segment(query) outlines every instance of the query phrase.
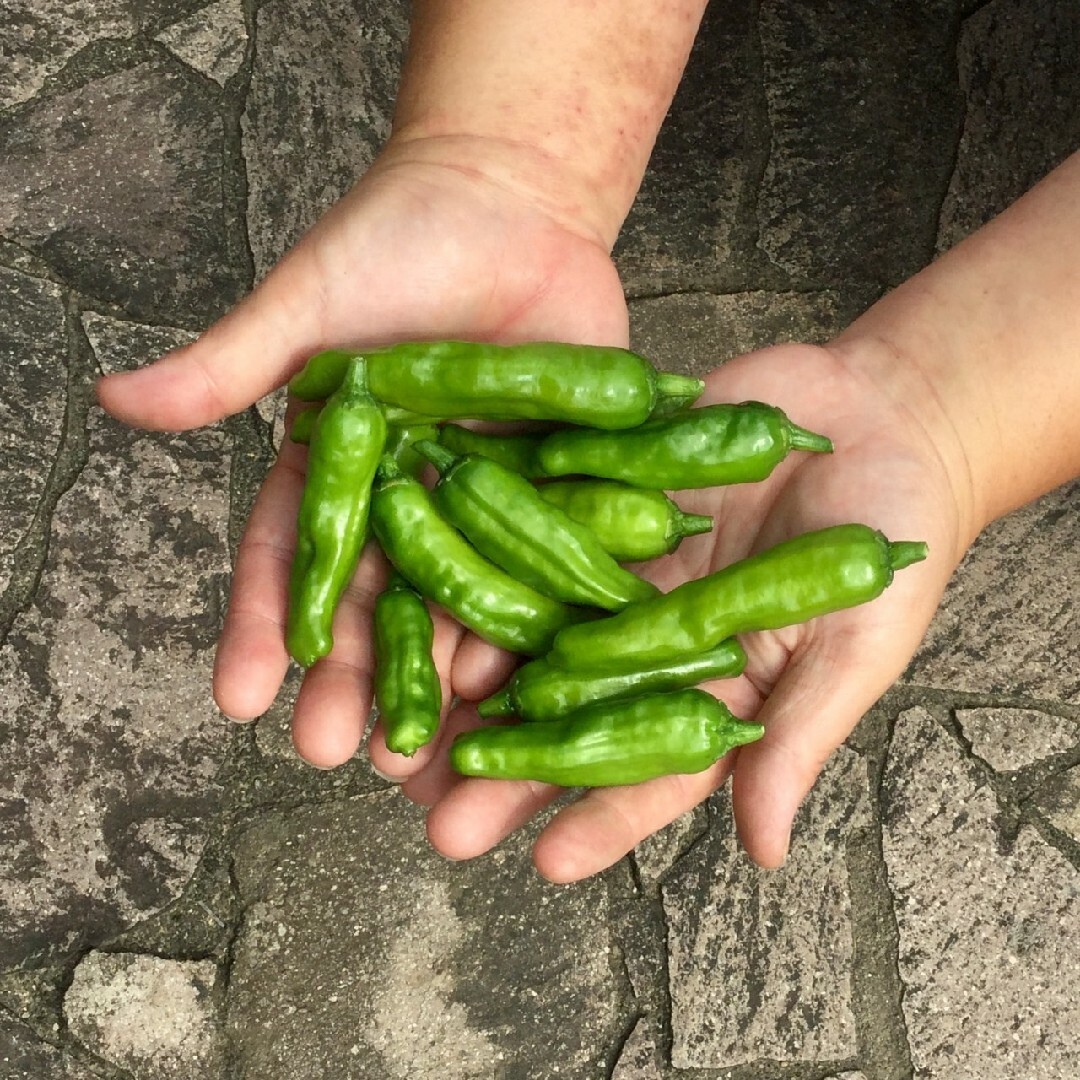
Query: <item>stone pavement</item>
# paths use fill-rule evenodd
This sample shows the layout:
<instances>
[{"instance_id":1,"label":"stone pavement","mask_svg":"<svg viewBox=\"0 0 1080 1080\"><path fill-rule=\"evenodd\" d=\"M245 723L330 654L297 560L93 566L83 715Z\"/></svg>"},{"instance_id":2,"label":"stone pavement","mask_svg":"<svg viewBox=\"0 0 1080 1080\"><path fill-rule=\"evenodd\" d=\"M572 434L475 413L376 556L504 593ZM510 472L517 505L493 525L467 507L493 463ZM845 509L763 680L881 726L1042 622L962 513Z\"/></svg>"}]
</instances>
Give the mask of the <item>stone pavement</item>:
<instances>
[{"instance_id":1,"label":"stone pavement","mask_svg":"<svg viewBox=\"0 0 1080 1080\"><path fill-rule=\"evenodd\" d=\"M918 657L831 762L801 814L789 863L777 873L758 872L736 848L724 793L651 839L611 871L571 888L547 885L529 868L529 830L473 863L448 864L426 848L422 814L359 761L326 775L301 766L288 748L288 695L253 728L234 730L215 713L208 682L235 543L280 431L279 396L214 427L176 436L127 431L91 404L95 374L145 362L223 313L369 161L386 133L406 25L406 5L355 0L0 0L0 345L6 390L0 403L0 741L0 1080L557 1078L635 1080L1075 1080L1080 1070L1080 638L1080 484L1069 485L988 528L961 565ZM1073 0L715 0L617 254L632 305L635 346L663 363L697 371L759 343L825 339L880 294L1002 208L1080 143L1080 9Z\"/></svg>"}]
</instances>

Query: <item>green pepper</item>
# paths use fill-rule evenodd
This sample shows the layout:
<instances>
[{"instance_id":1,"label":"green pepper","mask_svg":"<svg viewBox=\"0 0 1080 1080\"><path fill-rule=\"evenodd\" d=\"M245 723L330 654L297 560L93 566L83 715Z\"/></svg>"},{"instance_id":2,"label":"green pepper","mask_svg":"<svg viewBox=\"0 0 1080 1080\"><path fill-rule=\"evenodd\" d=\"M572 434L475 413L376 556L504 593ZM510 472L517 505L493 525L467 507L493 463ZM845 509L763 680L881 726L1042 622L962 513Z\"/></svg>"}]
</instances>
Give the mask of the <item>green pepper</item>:
<instances>
[{"instance_id":1,"label":"green pepper","mask_svg":"<svg viewBox=\"0 0 1080 1080\"><path fill-rule=\"evenodd\" d=\"M486 456L529 479L535 479L542 475L535 462L535 451L545 436L542 432L498 435L482 433L449 422L440 429L437 441L449 450L458 455L469 453Z\"/></svg>"},{"instance_id":2,"label":"green pepper","mask_svg":"<svg viewBox=\"0 0 1080 1080\"><path fill-rule=\"evenodd\" d=\"M356 355L335 351L316 355L289 383L292 393L302 399L323 397L350 356L363 355L369 369L368 377L372 394L378 401L435 417L498 420L538 419L562 421L605 429L633 427L645 421L655 409L674 400L689 405L704 389L703 380L656 370L647 360L623 348L547 342L507 345L454 341L404 343Z\"/></svg>"},{"instance_id":3,"label":"green pepper","mask_svg":"<svg viewBox=\"0 0 1080 1080\"><path fill-rule=\"evenodd\" d=\"M459 457L436 443L421 441L415 446L442 474L431 495L437 508L480 552L518 580L555 599L568 603L619 611L632 602L656 595L657 588L618 565L589 530L544 500L528 480L490 458L472 453Z\"/></svg>"},{"instance_id":4,"label":"green pepper","mask_svg":"<svg viewBox=\"0 0 1080 1080\"><path fill-rule=\"evenodd\" d=\"M520 667L507 685L498 693L478 704L477 711L481 717L512 715L529 722L554 720L593 702L620 700L643 694L677 690L696 686L709 679L733 677L743 673L747 660L746 653L735 639L728 639L714 649L660 665L648 666L625 672L600 672L578 669L568 670L558 666L548 657L541 657Z\"/></svg>"},{"instance_id":5,"label":"green pepper","mask_svg":"<svg viewBox=\"0 0 1080 1080\"><path fill-rule=\"evenodd\" d=\"M852 523L805 533L708 575L685 582L668 593L636 605L619 614L560 632L553 647L551 661L569 668L623 670L666 661L714 647L718 642L740 633L785 627L875 599L891 583L895 571L926 558L927 544L913 541L890 542L883 534L865 525Z\"/></svg>"},{"instance_id":6,"label":"green pepper","mask_svg":"<svg viewBox=\"0 0 1080 1080\"><path fill-rule=\"evenodd\" d=\"M537 461L546 476L580 474L619 480L638 487L669 490L708 487L764 480L791 450L832 452L830 439L792 424L779 408L751 400L740 404L719 404L695 408L666 419L653 420L632 431L561 430L548 435L537 451Z\"/></svg>"},{"instance_id":7,"label":"green pepper","mask_svg":"<svg viewBox=\"0 0 1080 1080\"><path fill-rule=\"evenodd\" d=\"M483 727L457 736L449 753L452 768L467 776L538 781L569 787L596 787L634 784L663 775L696 773L705 770L733 748L759 740L765 731L761 724L739 720L718 700L701 689L686 689L670 693L645 695L633 699L593 704L549 723Z\"/></svg>"},{"instance_id":8,"label":"green pepper","mask_svg":"<svg viewBox=\"0 0 1080 1080\"><path fill-rule=\"evenodd\" d=\"M388 427L385 452L393 455L403 469L411 475L418 476L427 462L415 450L412 445L421 439L434 439L438 437L439 429L428 420L417 422L413 420L403 424L388 419ZM312 408L298 413L295 418L289 436L292 441L301 444L308 444L320 410Z\"/></svg>"},{"instance_id":9,"label":"green pepper","mask_svg":"<svg viewBox=\"0 0 1080 1080\"><path fill-rule=\"evenodd\" d=\"M441 682L432 655L434 632L432 617L424 600L399 574L393 573L385 589L376 600L373 617L373 640L375 660L374 682L375 698L388 749L395 753L411 756L432 739L438 728L442 702Z\"/></svg>"},{"instance_id":10,"label":"green pepper","mask_svg":"<svg viewBox=\"0 0 1080 1080\"><path fill-rule=\"evenodd\" d=\"M303 445L309 445L320 410L319 408L307 408L295 415L289 433L290 441Z\"/></svg>"},{"instance_id":11,"label":"green pepper","mask_svg":"<svg viewBox=\"0 0 1080 1080\"><path fill-rule=\"evenodd\" d=\"M358 362L349 366L343 382L320 411L311 435L306 477L297 520L297 544L290 578L286 644L294 660L307 668L332 650L332 618L341 596L356 568L365 539L372 481L385 444L387 426L381 410L366 389L364 365Z\"/></svg>"},{"instance_id":12,"label":"green pepper","mask_svg":"<svg viewBox=\"0 0 1080 1080\"><path fill-rule=\"evenodd\" d=\"M545 596L511 576L484 557L438 512L425 485L404 473L388 454L380 464L373 488L371 526L388 560L422 595L444 607L464 625L485 640L509 651L540 655L548 649L557 631L584 617L586 613Z\"/></svg>"},{"instance_id":13,"label":"green pepper","mask_svg":"<svg viewBox=\"0 0 1080 1080\"><path fill-rule=\"evenodd\" d=\"M567 480L543 484L538 489L542 497L591 530L612 557L621 562L646 561L673 552L685 537L711 531L714 523L710 516L685 513L664 491L639 488L609 480Z\"/></svg>"}]
</instances>

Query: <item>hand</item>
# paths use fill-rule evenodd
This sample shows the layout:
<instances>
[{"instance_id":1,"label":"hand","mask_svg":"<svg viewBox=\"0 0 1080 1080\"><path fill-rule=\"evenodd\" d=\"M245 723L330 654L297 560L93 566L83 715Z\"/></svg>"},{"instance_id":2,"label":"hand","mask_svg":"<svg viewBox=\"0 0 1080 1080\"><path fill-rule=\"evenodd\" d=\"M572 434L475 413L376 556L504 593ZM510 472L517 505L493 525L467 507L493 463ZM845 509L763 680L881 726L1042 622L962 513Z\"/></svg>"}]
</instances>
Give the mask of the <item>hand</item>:
<instances>
[{"instance_id":1,"label":"hand","mask_svg":"<svg viewBox=\"0 0 1080 1080\"><path fill-rule=\"evenodd\" d=\"M536 183L529 183L521 149L515 148L517 187L501 167L505 148L489 147L480 140L452 143L391 145L360 183L307 234L246 300L192 344L139 371L106 377L99 385L99 400L109 412L132 425L175 430L206 424L243 409L284 382L312 354L329 347L364 347L408 339L445 338L626 343L627 315L621 287L603 240L576 224L573 205L563 208L551 193L561 191L557 169L548 159L535 163ZM290 664L284 645L287 585L303 478L304 450L287 442L265 479L239 547L228 610L217 654L213 692L220 709L234 719L249 720L267 711ZM371 705L370 609L386 569L376 551L366 554L336 616L334 651L307 672L294 710L293 735L299 754L313 764L329 768L349 759L359 744ZM449 702L451 661L463 632L445 617L437 627L436 654Z\"/></svg>"},{"instance_id":2,"label":"hand","mask_svg":"<svg viewBox=\"0 0 1080 1080\"><path fill-rule=\"evenodd\" d=\"M841 744L864 713L904 670L933 616L950 575L971 538L963 468L946 424L938 426L932 396L913 378L899 395L895 368L881 381L859 349L781 346L740 358L712 372L700 403L757 399L781 406L796 423L832 437L834 455L794 453L765 482L677 494L683 509L716 517L715 532L686 540L674 554L638 569L665 591L797 534L837 523L859 521L881 529L891 540L926 540L931 554L927 561L899 572L890 588L874 602L783 630L744 636L749 662L744 676L706 685L739 716L765 723L764 739L732 753L701 775L666 777L631 787L593 790L559 810L537 838L533 858L542 875L559 882L577 880L609 866L647 836L704 800L732 774L734 812L742 844L756 862L770 868L784 861L793 816L831 752ZM561 790L544 784L455 778L441 753L403 783L406 795L431 807L427 824L430 840L440 852L459 859L482 853L554 800ZM479 662L483 647L460 651L454 666L454 689L469 702L496 690L494 665ZM471 705L462 705L450 716L442 739L479 722Z\"/></svg>"}]
</instances>

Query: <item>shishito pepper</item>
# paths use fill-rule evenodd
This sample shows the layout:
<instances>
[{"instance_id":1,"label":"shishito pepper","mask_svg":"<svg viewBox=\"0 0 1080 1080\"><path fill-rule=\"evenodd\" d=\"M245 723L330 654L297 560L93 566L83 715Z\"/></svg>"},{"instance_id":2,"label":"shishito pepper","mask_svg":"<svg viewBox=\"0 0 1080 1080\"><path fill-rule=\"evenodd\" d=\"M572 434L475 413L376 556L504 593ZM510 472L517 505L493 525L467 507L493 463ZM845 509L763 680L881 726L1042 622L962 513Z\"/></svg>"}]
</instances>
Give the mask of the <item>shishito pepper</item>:
<instances>
[{"instance_id":1,"label":"shishito pepper","mask_svg":"<svg viewBox=\"0 0 1080 1080\"><path fill-rule=\"evenodd\" d=\"M805 533L706 576L685 582L664 595L639 603L621 613L560 632L552 649L551 662L570 668L621 670L659 663L714 647L722 640L741 633L774 629L808 621L817 616L876 599L892 581L895 571L926 558L928 548L924 542L906 541L891 542L880 532L856 522Z\"/></svg>"},{"instance_id":2,"label":"shishito pepper","mask_svg":"<svg viewBox=\"0 0 1080 1080\"><path fill-rule=\"evenodd\" d=\"M392 455L405 472L418 477L427 461L414 450L414 444L421 439L437 439L440 431L431 421L395 423L388 418L388 427L384 452ZM305 445L309 443L319 413L319 409L312 408L301 411L296 415L289 434L291 441Z\"/></svg>"},{"instance_id":3,"label":"shishito pepper","mask_svg":"<svg viewBox=\"0 0 1080 1080\"><path fill-rule=\"evenodd\" d=\"M387 428L382 411L367 391L363 363L350 364L343 381L319 413L310 437L306 479L297 520L297 544L290 578L286 642L289 653L305 668L332 650L332 619L338 602L356 568L365 539L372 481L384 448Z\"/></svg>"},{"instance_id":4,"label":"shishito pepper","mask_svg":"<svg viewBox=\"0 0 1080 1080\"><path fill-rule=\"evenodd\" d=\"M702 772L733 748L758 740L765 731L761 724L739 720L718 700L701 689L687 689L670 693L645 695L631 699L591 705L548 723L484 727L457 736L449 752L452 768L466 776L539 781L569 787L596 787L634 784L663 775Z\"/></svg>"},{"instance_id":5,"label":"shishito pepper","mask_svg":"<svg viewBox=\"0 0 1080 1080\"><path fill-rule=\"evenodd\" d=\"M536 460L546 476L579 474L618 480L638 487L670 490L709 487L765 480L791 450L832 452L831 440L793 424L779 408L752 400L739 404L716 404L688 410L668 418L653 420L632 431L560 430L549 435L536 451Z\"/></svg>"},{"instance_id":6,"label":"shishito pepper","mask_svg":"<svg viewBox=\"0 0 1080 1080\"><path fill-rule=\"evenodd\" d=\"M432 654L434 631L432 619L425 600L398 574L394 573L375 603L373 618L373 642L375 658L374 682L375 698L388 749L395 753L410 756L432 739L438 729L442 700L441 685Z\"/></svg>"},{"instance_id":7,"label":"shishito pepper","mask_svg":"<svg viewBox=\"0 0 1080 1080\"><path fill-rule=\"evenodd\" d=\"M469 453L480 454L496 461L529 479L535 479L542 475L535 462L535 451L544 437L544 433L491 434L479 432L453 423L447 423L440 428L437 441L449 450L458 455Z\"/></svg>"},{"instance_id":8,"label":"shishito pepper","mask_svg":"<svg viewBox=\"0 0 1080 1080\"><path fill-rule=\"evenodd\" d=\"M620 700L643 694L678 690L693 687L709 679L733 677L742 673L747 661L746 653L736 640L730 638L713 649L664 664L640 667L626 672L609 672L562 668L544 656L521 666L507 685L498 693L478 704L477 711L481 717L515 716L524 721L543 722L556 719L594 702Z\"/></svg>"},{"instance_id":9,"label":"shishito pepper","mask_svg":"<svg viewBox=\"0 0 1080 1080\"><path fill-rule=\"evenodd\" d=\"M432 493L433 502L445 518L465 535L477 550L517 579L562 602L618 611L632 602L657 595L656 586L620 567L589 530L541 498L535 487L521 475L483 455L469 454L459 457L441 445L421 440L415 448L437 467L441 475Z\"/></svg>"},{"instance_id":10,"label":"shishito pepper","mask_svg":"<svg viewBox=\"0 0 1080 1080\"><path fill-rule=\"evenodd\" d=\"M438 512L425 485L402 471L388 454L381 463L372 489L371 526L389 561L422 595L444 607L464 625L485 640L507 650L535 655L547 651L558 630L585 616L584 612L543 595L524 583L518 581L484 557Z\"/></svg>"},{"instance_id":11,"label":"shishito pepper","mask_svg":"<svg viewBox=\"0 0 1080 1080\"><path fill-rule=\"evenodd\" d=\"M568 516L589 528L612 557L621 562L634 562L650 560L675 551L684 538L710 531L714 524L712 517L684 512L664 491L634 487L611 480L565 480L542 484L538 489L544 499L563 510Z\"/></svg>"},{"instance_id":12,"label":"shishito pepper","mask_svg":"<svg viewBox=\"0 0 1080 1080\"><path fill-rule=\"evenodd\" d=\"M494 420L554 420L606 429L632 427L644 422L658 408L674 402L690 405L702 392L705 384L700 379L657 371L648 361L627 349L549 342L502 345L456 341L403 343L359 354L335 351L317 354L289 383L293 395L306 401L325 397L352 356L364 356L371 392L381 402L442 419L467 418Z\"/></svg>"}]
</instances>

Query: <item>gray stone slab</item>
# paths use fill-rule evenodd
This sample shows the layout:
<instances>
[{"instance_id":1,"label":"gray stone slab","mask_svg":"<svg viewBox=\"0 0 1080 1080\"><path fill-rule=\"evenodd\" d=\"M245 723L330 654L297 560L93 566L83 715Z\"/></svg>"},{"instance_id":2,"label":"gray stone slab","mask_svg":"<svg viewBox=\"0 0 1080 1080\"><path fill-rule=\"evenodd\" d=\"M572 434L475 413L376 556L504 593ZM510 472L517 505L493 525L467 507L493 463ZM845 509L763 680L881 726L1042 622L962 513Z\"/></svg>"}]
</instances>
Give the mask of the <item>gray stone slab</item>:
<instances>
[{"instance_id":1,"label":"gray stone slab","mask_svg":"<svg viewBox=\"0 0 1080 1080\"><path fill-rule=\"evenodd\" d=\"M131 13L132 0L33 0L0 0L0 108L6 108L27 100L40 90L48 77L57 73L77 52L99 39L131 36L136 28Z\"/></svg>"},{"instance_id":2,"label":"gray stone slab","mask_svg":"<svg viewBox=\"0 0 1080 1080\"><path fill-rule=\"evenodd\" d=\"M899 968L904 987L902 1005L916 1080L947 1076L952 1080L1064 1080L1080 1075L1080 1006L1075 993L1080 967L1074 944L1080 939L1080 873L1032 828L1022 827L1010 851L1002 851L995 825L998 804L980 769L923 709L915 708L900 715L890 744L882 791L884 852L899 932Z\"/></svg>"},{"instance_id":3,"label":"gray stone slab","mask_svg":"<svg viewBox=\"0 0 1080 1080\"><path fill-rule=\"evenodd\" d=\"M956 715L964 736L970 743L973 751L999 773L1021 769L1080 744L1080 722L1047 714L1036 710L1001 708L957 710Z\"/></svg>"},{"instance_id":4,"label":"gray stone slab","mask_svg":"<svg viewBox=\"0 0 1080 1080\"><path fill-rule=\"evenodd\" d=\"M100 1058L128 1071L135 1080L195 1080L223 1075L224 1063L222 1031L212 995L218 971L212 961L184 961L147 956L91 952L80 961L64 999L64 1014L70 1032Z\"/></svg>"},{"instance_id":5,"label":"gray stone slab","mask_svg":"<svg viewBox=\"0 0 1080 1080\"><path fill-rule=\"evenodd\" d=\"M738 850L724 795L717 797L725 809L709 838L695 846L668 877L662 889L667 920L673 1045L671 1065L678 1069L721 1069L765 1059L789 1061L842 1060L857 1052L855 1022L851 1007L852 926L844 852L849 836L869 823L866 767L861 758L843 748L832 757L798 815L788 859L779 871L762 871Z\"/></svg>"},{"instance_id":6,"label":"gray stone slab","mask_svg":"<svg viewBox=\"0 0 1080 1080\"><path fill-rule=\"evenodd\" d=\"M46 945L60 950L80 941L96 941L173 900L195 867L222 795L215 779L231 734L210 699L211 670L229 567L227 545L229 444L220 426L181 435L144 434L122 427L95 410L90 416L88 464L54 511L48 557L32 606L18 616L0 654L0 728L7 765L0 782L0 968L14 964ZM103 354L137 363L160 344L160 334L128 324L124 341L115 336Z\"/></svg>"},{"instance_id":7,"label":"gray stone slab","mask_svg":"<svg viewBox=\"0 0 1080 1080\"><path fill-rule=\"evenodd\" d=\"M610 1080L663 1080L662 1073L658 1062L656 1039L654 1026L648 1018L641 1018L635 1025L625 1042L611 1075Z\"/></svg>"},{"instance_id":8,"label":"gray stone slab","mask_svg":"<svg viewBox=\"0 0 1080 1080\"><path fill-rule=\"evenodd\" d=\"M1080 701L1080 613L1075 600L1080 571L1080 482L1071 483L1004 517L985 529L965 556L947 588L941 605L903 681L971 692L1029 696L1075 704Z\"/></svg>"},{"instance_id":9,"label":"gray stone slab","mask_svg":"<svg viewBox=\"0 0 1080 1080\"><path fill-rule=\"evenodd\" d=\"M517 837L482 859L456 864L440 859L425 843L422 812L393 790L343 802L266 814L237 841L235 869L246 912L235 945L228 995L228 1027L238 1078L317 1080L332 1075L338 1080L488 1080L494 1074L542 1080L559 1075L586 1078L606 1076L606 1062L628 1022L628 986L614 959L605 886L596 878L571 888L552 887L537 876L528 858L530 837Z\"/></svg>"},{"instance_id":10,"label":"gray stone slab","mask_svg":"<svg viewBox=\"0 0 1080 1080\"><path fill-rule=\"evenodd\" d=\"M872 301L872 296L863 288L846 291L780 292L760 290L726 294L689 293L637 300L630 305L632 347L666 370L704 374L726 360L769 345L793 342L822 344L839 332Z\"/></svg>"},{"instance_id":11,"label":"gray stone slab","mask_svg":"<svg viewBox=\"0 0 1080 1080\"><path fill-rule=\"evenodd\" d=\"M103 1080L103 1074L74 1057L71 1053L54 1044L44 1041L28 1026L0 1012L0 1076L5 1080Z\"/></svg>"},{"instance_id":12,"label":"gray stone slab","mask_svg":"<svg viewBox=\"0 0 1080 1080\"><path fill-rule=\"evenodd\" d=\"M46 260L59 276L86 293L124 306L132 315L176 318L222 311L241 294L241 279L228 254L221 182L224 148L220 102L204 80L175 63L155 59L26 104L0 121L0 232Z\"/></svg>"},{"instance_id":13,"label":"gray stone slab","mask_svg":"<svg viewBox=\"0 0 1080 1080\"><path fill-rule=\"evenodd\" d=\"M681 816L637 845L633 851L641 882L646 886L656 884L686 852L692 844L708 830L708 814L702 804Z\"/></svg>"},{"instance_id":14,"label":"gray stone slab","mask_svg":"<svg viewBox=\"0 0 1080 1080\"><path fill-rule=\"evenodd\" d=\"M1048 781L1035 795L1034 804L1041 814L1055 827L1080 845L1080 766L1075 766Z\"/></svg>"},{"instance_id":15,"label":"gray stone slab","mask_svg":"<svg viewBox=\"0 0 1080 1080\"><path fill-rule=\"evenodd\" d=\"M957 50L961 86L965 100L964 124L955 166L940 216L938 249L947 249L1004 209L1080 145L1080 113L1075 106L1080 97L1080 6L1058 0L992 0L964 21Z\"/></svg>"},{"instance_id":16,"label":"gray stone slab","mask_svg":"<svg viewBox=\"0 0 1080 1080\"><path fill-rule=\"evenodd\" d=\"M798 282L826 284L854 281L898 282L921 268L932 254L939 205L949 174L962 108L956 86L954 48L955 3L950 0L884 0L869 6L762 0L760 22L770 145L757 203L761 247L771 261Z\"/></svg>"},{"instance_id":17,"label":"gray stone slab","mask_svg":"<svg viewBox=\"0 0 1080 1080\"><path fill-rule=\"evenodd\" d=\"M27 531L37 511L61 437L66 398L67 350L63 293L51 283L0 267L0 366L6 382L0 400L0 503L3 507L4 527L0 534L0 593L9 585L14 549Z\"/></svg>"},{"instance_id":18,"label":"gray stone slab","mask_svg":"<svg viewBox=\"0 0 1080 1080\"><path fill-rule=\"evenodd\" d=\"M407 4L400 0L391 4L330 0L313 7L272 0L259 7L252 78L242 123L249 196L248 229L257 277L261 277L318 217L359 179L388 135L401 58L407 34Z\"/></svg>"},{"instance_id":19,"label":"gray stone slab","mask_svg":"<svg viewBox=\"0 0 1080 1080\"><path fill-rule=\"evenodd\" d=\"M238 72L244 59L248 38L243 7L240 0L219 0L162 30L156 37L184 62L224 86L228 79Z\"/></svg>"}]
</instances>

